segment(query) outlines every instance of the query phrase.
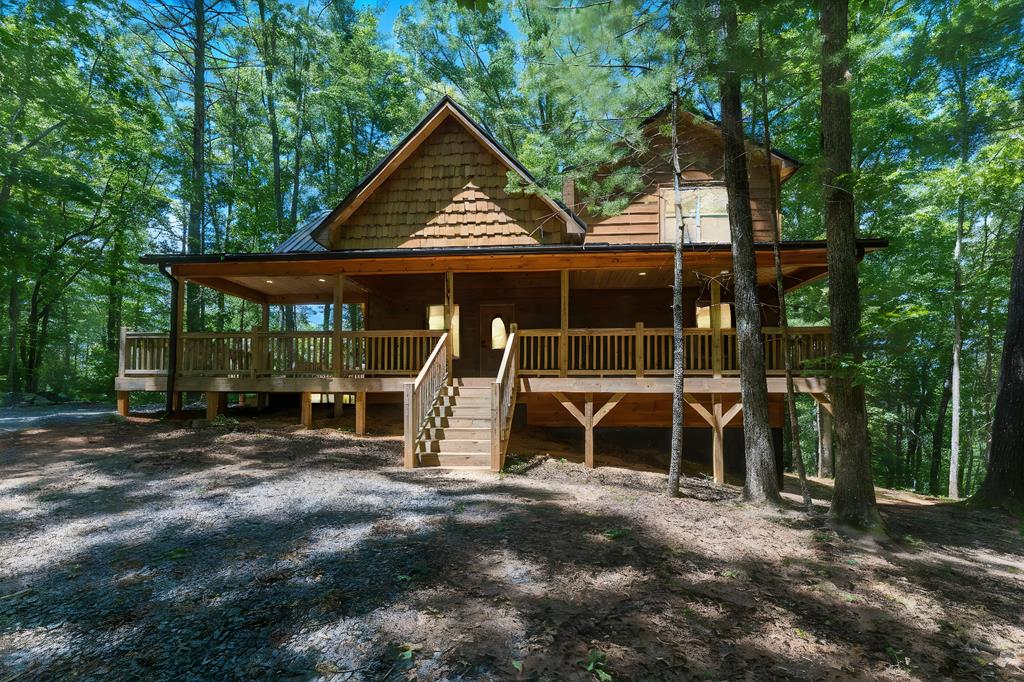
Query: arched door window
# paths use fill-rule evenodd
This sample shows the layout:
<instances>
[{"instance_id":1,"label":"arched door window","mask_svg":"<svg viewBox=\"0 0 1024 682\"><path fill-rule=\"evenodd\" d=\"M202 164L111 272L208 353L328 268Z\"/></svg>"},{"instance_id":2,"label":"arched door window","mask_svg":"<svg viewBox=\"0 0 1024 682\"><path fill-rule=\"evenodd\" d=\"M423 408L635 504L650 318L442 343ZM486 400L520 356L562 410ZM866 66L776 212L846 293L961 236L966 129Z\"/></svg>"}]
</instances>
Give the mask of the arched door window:
<instances>
[{"instance_id":1,"label":"arched door window","mask_svg":"<svg viewBox=\"0 0 1024 682\"><path fill-rule=\"evenodd\" d=\"M493 350L501 350L505 348L507 341L507 328L505 323L501 316L496 316L492 318L490 326L491 331L490 334L491 338L490 347Z\"/></svg>"}]
</instances>

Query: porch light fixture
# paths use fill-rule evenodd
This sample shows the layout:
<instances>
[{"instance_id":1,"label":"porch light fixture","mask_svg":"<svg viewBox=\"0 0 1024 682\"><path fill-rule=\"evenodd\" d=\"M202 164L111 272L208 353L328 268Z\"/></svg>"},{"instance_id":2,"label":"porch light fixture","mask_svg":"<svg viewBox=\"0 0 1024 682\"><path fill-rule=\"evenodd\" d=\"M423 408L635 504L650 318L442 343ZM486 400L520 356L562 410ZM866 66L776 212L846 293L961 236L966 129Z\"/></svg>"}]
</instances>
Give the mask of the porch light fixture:
<instances>
[{"instance_id":1,"label":"porch light fixture","mask_svg":"<svg viewBox=\"0 0 1024 682\"><path fill-rule=\"evenodd\" d=\"M638 276L645 276L648 274L644 271L642 271L638 273Z\"/></svg>"},{"instance_id":2,"label":"porch light fixture","mask_svg":"<svg viewBox=\"0 0 1024 682\"><path fill-rule=\"evenodd\" d=\"M270 279L264 281L268 284L273 284L273 280L268 280Z\"/></svg>"},{"instance_id":3,"label":"porch light fixture","mask_svg":"<svg viewBox=\"0 0 1024 682\"><path fill-rule=\"evenodd\" d=\"M318 278L318 281L322 283L327 281L325 280L327 279L322 278Z\"/></svg>"}]
</instances>

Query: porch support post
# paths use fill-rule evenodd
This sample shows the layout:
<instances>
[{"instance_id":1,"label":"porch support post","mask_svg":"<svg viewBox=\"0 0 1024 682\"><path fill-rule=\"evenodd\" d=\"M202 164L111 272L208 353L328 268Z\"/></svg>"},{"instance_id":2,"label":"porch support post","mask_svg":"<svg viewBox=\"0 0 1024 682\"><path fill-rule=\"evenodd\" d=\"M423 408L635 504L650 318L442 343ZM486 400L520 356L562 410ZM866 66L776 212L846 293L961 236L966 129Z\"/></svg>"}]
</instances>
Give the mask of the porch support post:
<instances>
[{"instance_id":1,"label":"porch support post","mask_svg":"<svg viewBox=\"0 0 1024 682\"><path fill-rule=\"evenodd\" d=\"M444 328L450 334L450 338L454 339L454 334L452 330L452 325L454 314L454 273L448 270L445 274L444 297ZM454 344L450 343L446 345L446 350L448 366L451 368L454 356Z\"/></svg>"},{"instance_id":2,"label":"porch support post","mask_svg":"<svg viewBox=\"0 0 1024 682\"><path fill-rule=\"evenodd\" d=\"M721 286L718 278L712 278L710 282L711 302L710 314L712 331L712 364L713 376L717 378L722 376L723 364L723 342L722 333L721 304L720 300L721 292Z\"/></svg>"},{"instance_id":3,"label":"porch support post","mask_svg":"<svg viewBox=\"0 0 1024 682\"><path fill-rule=\"evenodd\" d=\"M129 391L117 391L117 410L118 414L124 417L128 416L130 411L129 402Z\"/></svg>"},{"instance_id":4,"label":"porch support post","mask_svg":"<svg viewBox=\"0 0 1024 682\"><path fill-rule=\"evenodd\" d=\"M261 306L261 320L259 329L264 335L269 332L270 318L270 304L264 301ZM266 362L266 337L263 335L261 342L256 346L260 356L256 365L260 370L267 369L263 366ZM258 409L263 410L268 407L268 394L264 392L257 393L257 405Z\"/></svg>"},{"instance_id":5,"label":"porch support post","mask_svg":"<svg viewBox=\"0 0 1024 682\"><path fill-rule=\"evenodd\" d=\"M343 340L342 336L343 326L344 276L340 273L335 276L333 296L333 324L332 357L333 376L341 378L343 370L342 364L343 358ZM343 393L334 393L333 418L341 418L343 409Z\"/></svg>"},{"instance_id":6,"label":"porch support post","mask_svg":"<svg viewBox=\"0 0 1024 682\"><path fill-rule=\"evenodd\" d=\"M568 301L569 297L569 269L562 269L560 272L560 329L559 354L559 376L563 377L567 376L568 364L568 337L569 315Z\"/></svg>"},{"instance_id":7,"label":"porch support post","mask_svg":"<svg viewBox=\"0 0 1024 682\"><path fill-rule=\"evenodd\" d=\"M121 326L119 331L118 372L118 376L124 376L126 364L126 327Z\"/></svg>"},{"instance_id":8,"label":"porch support post","mask_svg":"<svg viewBox=\"0 0 1024 682\"><path fill-rule=\"evenodd\" d=\"M312 413L312 392L301 392L300 421L301 425L307 429L311 429L313 424Z\"/></svg>"},{"instance_id":9,"label":"porch support post","mask_svg":"<svg viewBox=\"0 0 1024 682\"><path fill-rule=\"evenodd\" d=\"M357 435L364 435L366 430L366 391L356 392L355 415L355 431Z\"/></svg>"}]
</instances>

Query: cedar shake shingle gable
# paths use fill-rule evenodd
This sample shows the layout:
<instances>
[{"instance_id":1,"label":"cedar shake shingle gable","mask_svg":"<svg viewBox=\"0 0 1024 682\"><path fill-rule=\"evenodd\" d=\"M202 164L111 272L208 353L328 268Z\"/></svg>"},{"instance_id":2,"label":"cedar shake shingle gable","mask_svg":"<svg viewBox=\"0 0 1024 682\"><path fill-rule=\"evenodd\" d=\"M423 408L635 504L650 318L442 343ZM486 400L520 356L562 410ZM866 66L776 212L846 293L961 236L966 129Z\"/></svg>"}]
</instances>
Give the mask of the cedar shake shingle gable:
<instances>
[{"instance_id":1,"label":"cedar shake shingle gable","mask_svg":"<svg viewBox=\"0 0 1024 682\"><path fill-rule=\"evenodd\" d=\"M451 247L571 243L581 241L587 228L560 202L539 194L510 194L505 191L508 171L516 172L526 183L535 183L530 173L447 96L437 105L313 232L313 240L332 249Z\"/></svg>"}]
</instances>

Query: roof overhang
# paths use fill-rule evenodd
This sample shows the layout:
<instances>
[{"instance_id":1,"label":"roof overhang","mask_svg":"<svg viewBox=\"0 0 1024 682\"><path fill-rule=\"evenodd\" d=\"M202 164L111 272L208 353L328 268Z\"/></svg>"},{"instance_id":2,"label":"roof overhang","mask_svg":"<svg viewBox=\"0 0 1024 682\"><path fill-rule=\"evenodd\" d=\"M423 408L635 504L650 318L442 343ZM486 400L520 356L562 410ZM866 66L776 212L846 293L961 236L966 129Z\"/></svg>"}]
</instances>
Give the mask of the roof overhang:
<instances>
[{"instance_id":1,"label":"roof overhang","mask_svg":"<svg viewBox=\"0 0 1024 682\"><path fill-rule=\"evenodd\" d=\"M345 291L360 292L359 278L375 275L404 275L452 272L465 273L612 269L643 271L672 269L675 248L670 244L634 245L587 244L575 245L500 246L451 248L398 248L374 250L331 251L316 253L264 253L187 255L183 254L147 255L140 260L144 263L169 267L172 275L255 302L268 303L330 303L334 275L345 278ZM786 290L790 290L827 277L827 246L824 240L784 241L780 246ZM731 244L684 244L684 267L691 272L714 276L732 269ZM775 267L772 244L759 243L754 245L758 270L767 272ZM859 257L888 246L886 239L862 239L857 241Z\"/></svg>"},{"instance_id":2,"label":"roof overhang","mask_svg":"<svg viewBox=\"0 0 1024 682\"><path fill-rule=\"evenodd\" d=\"M537 186L536 180L522 164L481 126L474 121L456 102L446 95L441 99L376 167L370 171L345 198L320 224L311 234L313 241L329 249L331 231L340 227L419 147L444 121L453 119L466 129L478 142L508 168L514 171L529 185ZM558 200L539 192L538 196L565 225L568 234L586 235L586 226L574 213Z\"/></svg>"}]
</instances>

